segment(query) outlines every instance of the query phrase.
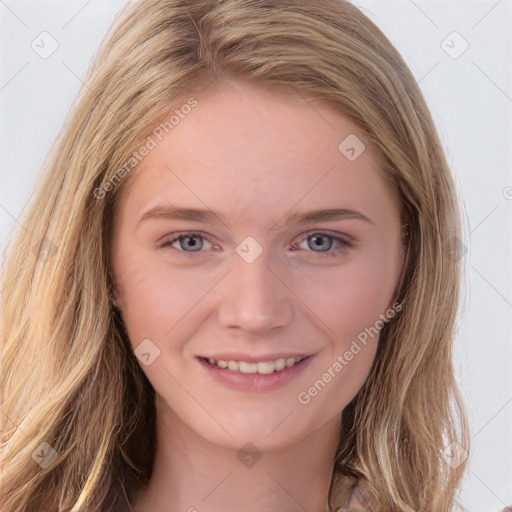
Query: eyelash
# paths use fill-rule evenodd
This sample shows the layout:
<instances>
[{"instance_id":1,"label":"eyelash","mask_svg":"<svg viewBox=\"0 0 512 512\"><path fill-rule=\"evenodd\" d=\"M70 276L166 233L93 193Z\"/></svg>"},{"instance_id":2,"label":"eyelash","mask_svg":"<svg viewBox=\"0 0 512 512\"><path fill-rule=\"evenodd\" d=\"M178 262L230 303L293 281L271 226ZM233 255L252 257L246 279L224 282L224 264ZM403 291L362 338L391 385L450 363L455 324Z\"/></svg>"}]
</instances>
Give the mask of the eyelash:
<instances>
[{"instance_id":1,"label":"eyelash","mask_svg":"<svg viewBox=\"0 0 512 512\"><path fill-rule=\"evenodd\" d=\"M327 237L338 243L338 247L334 249L330 249L327 251L322 251L318 252L314 251L307 251L317 254L321 257L336 257L340 253L345 253L354 246L353 243L343 238L332 235L330 233L320 232L313 232L301 239L299 243L315 236ZM187 237L204 239L211 243L206 237L197 232L183 232L171 239L166 241L159 246L162 250L167 247L171 247L174 243ZM197 251L184 251L180 249L176 249L180 257L191 258L196 257L204 251L199 250ZM293 246L294 251L298 244L297 244Z\"/></svg>"}]
</instances>

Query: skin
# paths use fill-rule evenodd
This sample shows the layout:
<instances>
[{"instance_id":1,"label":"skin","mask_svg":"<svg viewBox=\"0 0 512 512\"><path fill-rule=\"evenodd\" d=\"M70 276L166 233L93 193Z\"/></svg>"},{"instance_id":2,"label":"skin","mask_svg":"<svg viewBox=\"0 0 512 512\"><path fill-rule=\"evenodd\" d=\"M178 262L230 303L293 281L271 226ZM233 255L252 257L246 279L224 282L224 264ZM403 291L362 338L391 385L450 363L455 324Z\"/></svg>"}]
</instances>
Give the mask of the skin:
<instances>
[{"instance_id":1,"label":"skin","mask_svg":"<svg viewBox=\"0 0 512 512\"><path fill-rule=\"evenodd\" d=\"M116 296L133 348L148 338L161 352L151 364L140 366L157 392L157 452L153 474L148 488L138 493L131 506L135 512L201 511L295 511L301 508L313 512L325 510L343 408L352 400L366 380L377 350L377 335L307 404L299 403L297 395L311 387L350 347L352 342L394 304L393 294L401 273L399 203L377 175L379 156L363 132L351 120L321 102L306 102L292 91L275 90L243 81L225 81L195 95L199 105L148 154L130 176L116 215L112 257ZM223 351L257 355L287 351L314 355L308 367L293 380L277 390L257 393L230 389L211 379L196 357ZM347 218L284 227L281 223L284 214L326 208L351 208L368 217L371 222ZM224 217L205 222L154 217L139 221L145 212L163 203L211 210ZM354 161L349 161L337 147L351 133L366 143L366 150ZM249 264L234 250L249 235L264 249L256 260ZM249 467L236 454L249 441L262 457ZM202 237L161 247L163 243L192 230ZM328 235L351 240L354 246L345 249ZM307 236L319 231L327 234L317 239Z\"/></svg>"}]
</instances>

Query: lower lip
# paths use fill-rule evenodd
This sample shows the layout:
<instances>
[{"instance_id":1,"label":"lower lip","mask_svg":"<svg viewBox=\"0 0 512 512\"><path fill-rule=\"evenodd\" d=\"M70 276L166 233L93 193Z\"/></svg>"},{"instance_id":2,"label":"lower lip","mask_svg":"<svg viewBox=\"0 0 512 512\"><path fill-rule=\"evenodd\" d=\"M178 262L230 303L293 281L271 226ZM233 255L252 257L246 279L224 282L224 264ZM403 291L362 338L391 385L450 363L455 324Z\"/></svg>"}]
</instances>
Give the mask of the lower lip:
<instances>
[{"instance_id":1,"label":"lower lip","mask_svg":"<svg viewBox=\"0 0 512 512\"><path fill-rule=\"evenodd\" d=\"M314 356L310 356L292 366L271 374L258 374L260 373L245 374L238 371L233 371L228 369L224 369L211 365L202 359L198 359L199 363L207 372L211 377L226 387L235 390L249 392L269 392L280 388L284 386L303 372L311 362Z\"/></svg>"}]
</instances>

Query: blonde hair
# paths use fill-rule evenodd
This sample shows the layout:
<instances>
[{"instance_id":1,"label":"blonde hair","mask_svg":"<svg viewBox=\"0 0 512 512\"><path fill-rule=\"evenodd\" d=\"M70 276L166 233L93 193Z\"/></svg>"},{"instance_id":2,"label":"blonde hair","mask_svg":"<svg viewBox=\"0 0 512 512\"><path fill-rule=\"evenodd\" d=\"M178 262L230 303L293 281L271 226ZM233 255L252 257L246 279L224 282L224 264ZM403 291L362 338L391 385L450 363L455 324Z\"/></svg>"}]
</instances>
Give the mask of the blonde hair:
<instances>
[{"instance_id":1,"label":"blonde hair","mask_svg":"<svg viewBox=\"0 0 512 512\"><path fill-rule=\"evenodd\" d=\"M286 87L324 102L356 121L379 150L383 163L379 172L399 198L406 232L407 262L397 294L403 312L382 328L375 361L362 389L342 413L342 427L329 496L330 508L341 507L349 485L360 479L381 509L390 512L451 512L467 465L463 457L458 465L445 463L442 452L449 443L458 443L467 453L470 440L463 401L453 374L452 349L459 297L461 218L455 187L428 108L407 65L380 30L352 4L341 0L193 0L144 0L128 4L116 19L104 41L59 136L46 159L42 175L20 221L25 230L13 232L4 259L1 282L2 372L1 390L2 424L0 461L3 473L0 500L2 512L107 511L124 489L147 483L152 471L155 424L154 391L134 355L118 311L112 306L109 249L116 207L129 176L98 199L97 190L116 179L127 160L155 128L155 123L199 89L217 78L246 79L263 84ZM53 452L43 442L56 451L57 457L46 469L35 462Z\"/></svg>"}]
</instances>

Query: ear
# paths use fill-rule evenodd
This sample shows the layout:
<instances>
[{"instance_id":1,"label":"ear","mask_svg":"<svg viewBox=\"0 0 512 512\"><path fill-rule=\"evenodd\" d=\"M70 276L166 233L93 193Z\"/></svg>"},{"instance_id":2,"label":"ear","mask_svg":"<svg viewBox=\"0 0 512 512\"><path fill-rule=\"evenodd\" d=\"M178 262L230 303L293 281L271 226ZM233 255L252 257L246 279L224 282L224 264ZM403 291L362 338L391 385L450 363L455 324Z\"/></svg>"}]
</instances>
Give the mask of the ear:
<instances>
[{"instance_id":1,"label":"ear","mask_svg":"<svg viewBox=\"0 0 512 512\"><path fill-rule=\"evenodd\" d=\"M404 253L402 257L400 278L394 292L394 298L387 307L391 308L397 303L399 298L402 291L402 288L410 257L411 245L412 232L410 224L402 224L401 229L400 237L400 241L402 244L405 243L405 249Z\"/></svg>"},{"instance_id":2,"label":"ear","mask_svg":"<svg viewBox=\"0 0 512 512\"><path fill-rule=\"evenodd\" d=\"M110 300L114 307L119 308L118 299L118 297L116 289L113 289L110 298Z\"/></svg>"},{"instance_id":3,"label":"ear","mask_svg":"<svg viewBox=\"0 0 512 512\"><path fill-rule=\"evenodd\" d=\"M113 305L114 307L119 308L119 297L117 287L115 282L111 274L109 274L109 279L110 283L108 292L110 301Z\"/></svg>"}]
</instances>

